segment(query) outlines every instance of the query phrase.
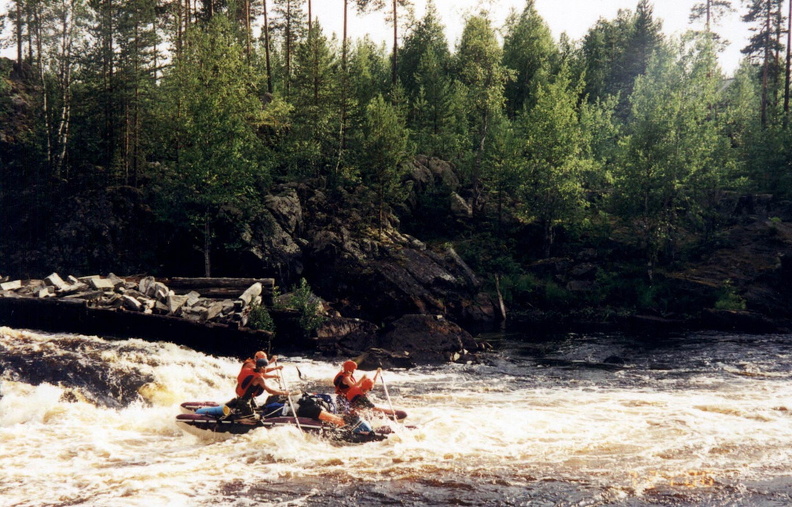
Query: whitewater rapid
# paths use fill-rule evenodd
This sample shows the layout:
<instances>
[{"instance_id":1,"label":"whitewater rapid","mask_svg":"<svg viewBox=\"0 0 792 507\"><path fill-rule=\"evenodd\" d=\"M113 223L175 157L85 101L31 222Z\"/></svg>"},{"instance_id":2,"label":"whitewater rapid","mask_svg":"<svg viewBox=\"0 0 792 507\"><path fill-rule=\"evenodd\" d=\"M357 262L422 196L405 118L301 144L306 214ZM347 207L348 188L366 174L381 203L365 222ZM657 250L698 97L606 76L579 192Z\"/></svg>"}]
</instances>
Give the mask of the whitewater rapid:
<instances>
[{"instance_id":1,"label":"whitewater rapid","mask_svg":"<svg viewBox=\"0 0 792 507\"><path fill-rule=\"evenodd\" d=\"M792 346L792 336L751 337L704 335L681 338L665 347L647 346L620 338L575 336L550 347L506 341L481 364L432 367L383 372L393 406L407 410L412 429L400 427L387 441L345 446L289 428L263 429L215 443L182 433L173 423L182 401L231 399L239 358L210 356L171 344L134 340L110 341L95 337L0 329L0 506L80 505L107 506L210 505L668 505L787 505L792 502ZM331 392L331 380L343 358L283 357L285 379L290 389ZM373 391L378 405L388 406L381 384ZM616 353L620 363L602 361Z\"/></svg>"}]
</instances>

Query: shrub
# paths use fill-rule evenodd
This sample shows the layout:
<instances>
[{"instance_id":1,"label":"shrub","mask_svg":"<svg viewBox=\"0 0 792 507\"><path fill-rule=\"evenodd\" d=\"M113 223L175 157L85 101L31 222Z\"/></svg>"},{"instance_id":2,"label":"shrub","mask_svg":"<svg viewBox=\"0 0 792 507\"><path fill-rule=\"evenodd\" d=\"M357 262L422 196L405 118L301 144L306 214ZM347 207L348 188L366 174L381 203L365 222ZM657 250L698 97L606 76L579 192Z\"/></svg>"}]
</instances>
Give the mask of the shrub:
<instances>
[{"instance_id":1,"label":"shrub","mask_svg":"<svg viewBox=\"0 0 792 507\"><path fill-rule=\"evenodd\" d=\"M305 279L301 279L298 287L295 287L291 293L284 296L277 296L275 299L275 308L281 309L288 308L295 310L299 313L299 324L302 329L309 333L319 327L326 319L322 312L321 303L319 299L313 292Z\"/></svg>"},{"instance_id":2,"label":"shrub","mask_svg":"<svg viewBox=\"0 0 792 507\"><path fill-rule=\"evenodd\" d=\"M253 305L251 308L248 318L248 327L259 330L263 330L273 332L275 331L275 324L267 308L263 305Z\"/></svg>"},{"instance_id":3,"label":"shrub","mask_svg":"<svg viewBox=\"0 0 792 507\"><path fill-rule=\"evenodd\" d=\"M722 310L746 310L746 303L743 297L736 293L736 290L731 280L726 280L721 288L719 298L715 304L715 309Z\"/></svg>"}]
</instances>

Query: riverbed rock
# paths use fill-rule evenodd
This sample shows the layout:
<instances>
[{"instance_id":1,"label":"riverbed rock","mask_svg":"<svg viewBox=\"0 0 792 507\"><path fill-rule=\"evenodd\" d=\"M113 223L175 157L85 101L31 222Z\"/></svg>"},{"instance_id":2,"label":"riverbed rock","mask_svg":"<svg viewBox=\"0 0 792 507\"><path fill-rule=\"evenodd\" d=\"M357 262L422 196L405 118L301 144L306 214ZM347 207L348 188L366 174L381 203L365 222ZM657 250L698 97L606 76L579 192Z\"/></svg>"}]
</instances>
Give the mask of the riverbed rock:
<instances>
[{"instance_id":1,"label":"riverbed rock","mask_svg":"<svg viewBox=\"0 0 792 507\"><path fill-rule=\"evenodd\" d=\"M405 352L398 353L380 348L374 347L368 349L363 353L353 359L358 364L358 368L362 370L375 370L378 368L383 368L383 370L396 369L408 369L417 366L413 358ZM382 373L383 377L388 373Z\"/></svg>"},{"instance_id":2,"label":"riverbed rock","mask_svg":"<svg viewBox=\"0 0 792 507\"><path fill-rule=\"evenodd\" d=\"M387 330L380 340L381 347L395 353L406 353L418 364L433 364L471 360L475 352L479 350L479 346L470 334L455 323L450 321L439 315L408 314L401 317L388 326Z\"/></svg>"},{"instance_id":3,"label":"riverbed rock","mask_svg":"<svg viewBox=\"0 0 792 507\"><path fill-rule=\"evenodd\" d=\"M366 243L355 238L325 231L317 236L309 248L307 257L314 268L311 272L317 291L335 304L342 314L374 321L389 321L408 313L441 314L462 322L477 323L497 321L493 301L485 295L481 298L478 282L469 267L457 256L414 247L401 241L371 241L377 245L376 249L367 247Z\"/></svg>"},{"instance_id":4,"label":"riverbed rock","mask_svg":"<svg viewBox=\"0 0 792 507\"><path fill-rule=\"evenodd\" d=\"M371 322L355 318L332 317L325 320L316 331L316 349L324 355L339 356L354 356L378 344L378 335L379 329L377 325Z\"/></svg>"}]
</instances>

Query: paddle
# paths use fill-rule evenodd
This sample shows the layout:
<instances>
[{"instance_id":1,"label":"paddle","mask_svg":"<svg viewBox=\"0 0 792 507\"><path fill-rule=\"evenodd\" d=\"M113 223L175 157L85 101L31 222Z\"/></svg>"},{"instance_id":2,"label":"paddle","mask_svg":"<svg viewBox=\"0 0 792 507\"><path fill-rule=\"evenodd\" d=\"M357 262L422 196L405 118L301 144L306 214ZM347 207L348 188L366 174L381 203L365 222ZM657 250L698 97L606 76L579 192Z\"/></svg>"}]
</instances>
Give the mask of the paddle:
<instances>
[{"instance_id":1,"label":"paddle","mask_svg":"<svg viewBox=\"0 0 792 507\"><path fill-rule=\"evenodd\" d=\"M295 407L290 395L287 395L287 399L293 414L298 429L302 430L296 411ZM279 385L288 392L290 391L286 383L285 378L282 374L280 369L275 371L279 372L278 373L278 377ZM275 362L277 363L277 358Z\"/></svg>"},{"instance_id":2,"label":"paddle","mask_svg":"<svg viewBox=\"0 0 792 507\"><path fill-rule=\"evenodd\" d=\"M378 369L377 373L375 376L375 381L377 376L379 376L383 385L384 390L391 412L391 416L395 422L398 421L395 410L394 410L393 406L388 390L387 385L384 379L384 375L381 375L381 369Z\"/></svg>"}]
</instances>

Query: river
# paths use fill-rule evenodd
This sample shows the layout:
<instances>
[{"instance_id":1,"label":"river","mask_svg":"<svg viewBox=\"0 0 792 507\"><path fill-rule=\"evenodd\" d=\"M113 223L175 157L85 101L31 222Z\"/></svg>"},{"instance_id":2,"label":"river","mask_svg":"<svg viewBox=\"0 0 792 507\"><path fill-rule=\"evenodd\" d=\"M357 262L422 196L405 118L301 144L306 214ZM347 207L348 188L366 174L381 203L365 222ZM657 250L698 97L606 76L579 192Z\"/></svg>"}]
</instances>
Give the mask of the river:
<instances>
[{"instance_id":1,"label":"river","mask_svg":"<svg viewBox=\"0 0 792 507\"><path fill-rule=\"evenodd\" d=\"M385 442L341 445L291 428L264 429L212 443L184 433L173 424L181 401L230 399L239 363L233 358L211 356L170 344L0 328L0 506L320 505L534 505L538 506L749 505L792 505L792 335L695 334L654 339L617 335L567 335L551 340L528 340L524 337L494 337L495 350L480 364L427 367L383 373L392 404L407 411L411 429L401 427ZM290 389L327 392L341 359L285 357L284 379ZM381 383L373 391L379 405L388 406Z\"/></svg>"}]
</instances>

